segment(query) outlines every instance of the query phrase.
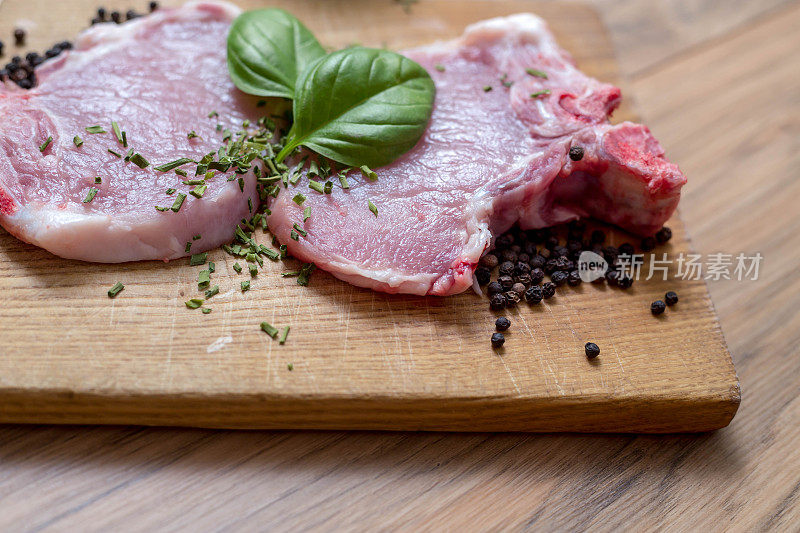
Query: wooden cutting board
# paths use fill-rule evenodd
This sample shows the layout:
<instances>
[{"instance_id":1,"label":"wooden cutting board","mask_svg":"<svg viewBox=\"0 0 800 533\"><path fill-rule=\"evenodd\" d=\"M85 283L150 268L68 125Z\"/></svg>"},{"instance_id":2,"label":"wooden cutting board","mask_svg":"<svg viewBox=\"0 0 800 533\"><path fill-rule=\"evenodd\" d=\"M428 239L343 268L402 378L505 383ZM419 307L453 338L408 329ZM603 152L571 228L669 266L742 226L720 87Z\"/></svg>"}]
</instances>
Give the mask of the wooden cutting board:
<instances>
[{"instance_id":1,"label":"wooden cutting board","mask_svg":"<svg viewBox=\"0 0 800 533\"><path fill-rule=\"evenodd\" d=\"M556 297L537 307L522 306L506 314L513 320L503 352L496 352L488 345L495 318L485 299L470 293L447 298L391 296L356 288L317 270L307 288L279 275L297 265L267 262L248 293L238 291L239 281L250 276L233 272L231 258L220 251L211 254L221 292L210 301L211 315L187 309L182 302L197 295L197 268L183 261L106 265L63 260L0 232L0 422L170 425L239 428L330 428L482 431L704 431L727 426L738 408L741 390L704 281L641 281L625 292L591 285L560 289ZM340 46L352 43L399 48L457 36L468 23L495 16L533 10L545 18L584 71L605 81L617 82L613 50L596 12L582 5L520 2L419 2L406 10L396 2L282 2L310 26L324 44ZM70 38L90 20L97 1L52 2L6 0L0 6L0 39L6 41L6 59L18 51L9 45L14 24L28 26L30 48L42 51L56 40ZM678 291L681 302L658 319L650 314L648 305L668 290ZM689 250L689 242L677 216L669 223L676 235L665 249L673 256ZM292 326L286 345L280 345L258 329L261 321ZM597 342L603 354L593 363L583 353L586 341ZM105 291L120 280L127 288L114 300ZM628 101L614 119L635 118ZM107 9L132 7L121 1L104 1ZM631 238L619 233L611 237L617 245ZM240 2L249 9L259 2Z\"/></svg>"}]
</instances>

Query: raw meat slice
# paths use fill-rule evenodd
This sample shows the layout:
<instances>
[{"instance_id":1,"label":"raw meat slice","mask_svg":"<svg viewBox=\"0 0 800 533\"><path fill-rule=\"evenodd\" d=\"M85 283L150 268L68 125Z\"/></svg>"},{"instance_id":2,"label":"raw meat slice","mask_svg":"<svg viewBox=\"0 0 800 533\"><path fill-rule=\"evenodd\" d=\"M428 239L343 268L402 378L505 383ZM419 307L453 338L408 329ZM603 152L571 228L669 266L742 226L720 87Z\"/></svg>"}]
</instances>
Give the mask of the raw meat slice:
<instances>
[{"instance_id":1,"label":"raw meat slice","mask_svg":"<svg viewBox=\"0 0 800 533\"><path fill-rule=\"evenodd\" d=\"M468 28L463 36L455 41L419 48L405 53L429 70L438 88L430 127L415 148L390 165L377 170L379 180L373 184L354 171L347 176L352 188L325 195L309 191L302 208L291 201L295 191L285 190L271 203L270 229L295 257L308 261L353 284L387 292L442 295L459 293L472 285L472 273L482 253L491 245L492 239L518 221L523 229L549 226L582 216L596 217L640 234L653 234L674 211L685 179L677 167L664 159L663 150L644 126L628 123L610 125L607 118L620 101L620 89L587 77L575 68L569 56L558 47L542 20L528 13L481 22ZM583 147L584 157L576 162L567 157L571 146ZM308 231L296 241L289 237L294 223ZM303 224L303 210L310 206L311 217ZM371 200L379 211L376 217L367 207Z\"/></svg>"},{"instance_id":2,"label":"raw meat slice","mask_svg":"<svg viewBox=\"0 0 800 533\"><path fill-rule=\"evenodd\" d=\"M85 31L77 40L75 49L37 68L38 86L28 92L0 85L0 223L14 235L63 257L102 262L116 262L146 259L171 259L186 255L185 246L196 234L202 237L192 243L191 252L205 251L230 241L233 228L242 217L249 217L248 197L257 203L254 174L247 174L244 191L221 175L209 180L207 193L200 199L188 195L180 211L157 212L154 206L171 206L175 197L164 194L171 186L187 194L193 187L180 184L182 178L172 172L162 173L152 167L183 157L198 158L221 145L223 134L215 130L218 122L236 132L245 118L257 118L256 100L239 92L227 77L225 34L238 9L229 4L193 3L179 9L164 9L122 25L100 24ZM153 164L144 170L109 153L108 149L126 153L110 129L113 119L125 130L129 145ZM94 125L101 125L108 133L91 135L83 128ZM91 186L100 190L89 204L82 202ZM85 141L79 148L72 143L77 134ZM49 136L53 140L41 153L39 148ZM193 129L200 136L189 140L187 133ZM215 109L220 117L207 116ZM95 176L103 181L95 186Z\"/></svg>"}]
</instances>

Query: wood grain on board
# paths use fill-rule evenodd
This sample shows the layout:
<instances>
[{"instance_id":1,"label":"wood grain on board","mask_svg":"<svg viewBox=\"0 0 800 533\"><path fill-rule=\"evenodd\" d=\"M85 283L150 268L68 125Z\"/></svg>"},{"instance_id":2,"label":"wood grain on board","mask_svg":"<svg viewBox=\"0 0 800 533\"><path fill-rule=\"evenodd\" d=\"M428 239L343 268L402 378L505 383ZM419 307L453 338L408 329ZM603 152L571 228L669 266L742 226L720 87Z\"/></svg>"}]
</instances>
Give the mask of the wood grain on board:
<instances>
[{"instance_id":1,"label":"wood grain on board","mask_svg":"<svg viewBox=\"0 0 800 533\"><path fill-rule=\"evenodd\" d=\"M700 47L687 47L681 57L636 76L628 85L646 122L689 176L681 209L699 253L761 251L766 259L758 282L709 281L709 287L742 383L744 399L733 423L722 431L697 435L490 434L333 431L220 431L200 429L18 425L0 427L0 529L9 531L308 530L469 530L620 531L792 531L800 521L800 356L800 306L800 212L793 203L800 159L800 80L791 67L800 62L800 5L782 11ZM650 1L604 0L600 4L618 14L656 4ZM635 45L670 53L651 44L656 37L643 31ZM711 17L717 3L708 1L691 24ZM0 35L6 36L8 6L0 6ZM728 102L723 110L709 106L716 98ZM49 9L39 8L36 17L46 18ZM726 202L713 202L723 192Z\"/></svg>"},{"instance_id":2,"label":"wood grain on board","mask_svg":"<svg viewBox=\"0 0 800 533\"><path fill-rule=\"evenodd\" d=\"M195 284L200 267L190 267L187 260L101 265L60 259L4 234L0 238L0 289L6 295L0 318L9 334L0 338L0 422L25 422L178 425L237 428L303 428L550 431L700 431L726 426L739 406L739 385L703 281L671 280L639 282L629 291L593 286L560 289L556 298L532 308L525 305L508 313L514 323L499 354L488 346L495 316L484 299L471 293L445 298L386 295L350 286L318 270L307 288L279 274L297 267L292 261L266 264L245 294L238 290L239 281L250 276L233 272L234 259L218 250L208 257L217 264L212 283L220 285L220 294L209 300L210 315L185 308L183 301L202 295ZM415 5L413 17L399 16L392 4L321 3L291 6L325 44L342 45L356 41L395 48L457 36L468 23L488 17L531 9L529 3L472 3L469 10L455 10L452 2ZM604 80L616 79L612 49L594 9L575 6L567 12L549 3L538 9L584 69ZM30 31L30 44L62 38L78 10L71 4L68 11L48 13ZM659 319L650 315L648 303L675 289L682 301ZM258 329L261 321L292 328L286 345L280 345ZM674 256L689 249L680 221L672 220L676 236L664 250ZM602 357L590 363L582 348L590 340L601 346ZM7 3L2 21L13 20L22 3ZM127 288L113 300L105 291L119 280ZM616 233L611 243L618 245L630 237ZM360 25L346 24L358 12Z\"/></svg>"}]
</instances>

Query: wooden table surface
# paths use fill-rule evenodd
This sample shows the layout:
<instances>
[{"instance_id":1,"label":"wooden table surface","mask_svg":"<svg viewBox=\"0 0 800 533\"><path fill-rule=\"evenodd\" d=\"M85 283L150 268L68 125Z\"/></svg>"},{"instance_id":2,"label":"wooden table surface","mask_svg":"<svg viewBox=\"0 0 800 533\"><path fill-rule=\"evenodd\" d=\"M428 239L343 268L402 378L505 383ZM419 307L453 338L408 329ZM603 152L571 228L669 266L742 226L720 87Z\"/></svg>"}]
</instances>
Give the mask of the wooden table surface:
<instances>
[{"instance_id":1,"label":"wooden table surface","mask_svg":"<svg viewBox=\"0 0 800 533\"><path fill-rule=\"evenodd\" d=\"M777 0L747 2L596 0L614 37L625 78L622 88L673 158L689 177L682 202L682 215L698 253L762 253L764 261L758 282L710 281L709 286L742 384L742 406L730 427L709 435L633 436L329 432L234 432L174 429L4 426L0 430L0 530L255 530L423 528L473 529L612 530L617 528L693 530L796 530L800 521L800 255L800 98L800 3Z\"/></svg>"}]
</instances>

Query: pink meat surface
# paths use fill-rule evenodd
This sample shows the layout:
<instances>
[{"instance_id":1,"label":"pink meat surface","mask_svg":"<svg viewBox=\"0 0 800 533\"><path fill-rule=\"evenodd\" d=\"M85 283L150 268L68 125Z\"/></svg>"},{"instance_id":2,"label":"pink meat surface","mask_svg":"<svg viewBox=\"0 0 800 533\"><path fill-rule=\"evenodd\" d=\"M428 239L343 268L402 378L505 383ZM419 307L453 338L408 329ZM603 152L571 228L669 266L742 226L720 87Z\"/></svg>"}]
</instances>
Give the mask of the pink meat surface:
<instances>
[{"instance_id":1,"label":"pink meat surface","mask_svg":"<svg viewBox=\"0 0 800 533\"><path fill-rule=\"evenodd\" d=\"M546 227L580 217L591 216L646 236L657 231L675 210L685 178L676 166L665 159L662 148L646 127L631 123L610 125L607 118L620 102L620 89L590 78L577 70L568 54L558 47L542 20L528 13L481 22L470 27L455 41L428 46L405 52L430 72L437 89L434 111L426 133L415 148L390 165L376 170L380 180L371 183L355 171L347 176L352 188L326 195L304 190L308 198L301 207L292 201L295 191L285 190L271 203L270 230L300 259L308 261L353 284L391 293L447 295L461 292L472 285L472 274L480 257L494 238L518 221L523 229ZM584 157L573 162L568 155L571 146L583 147ZM296 241L289 237L295 223L308 233ZM547 79L530 74L528 68L545 72ZM310 206L311 217L303 223L303 209ZM377 217L367 207L370 200L378 209Z\"/></svg>"},{"instance_id":2,"label":"pink meat surface","mask_svg":"<svg viewBox=\"0 0 800 533\"><path fill-rule=\"evenodd\" d=\"M227 30L238 10L228 4L194 3L179 9L166 9L118 26L110 23L97 25L81 34L74 49L36 69L39 85L28 92L0 85L0 222L10 233L63 257L102 262L176 258L186 255L185 246L196 234L202 237L193 242L192 252L211 249L231 240L233 228L242 217L249 217L248 198L257 203L253 173L246 175L244 191L221 175L209 180L208 190L201 199L188 195L180 211L158 212L154 206L171 206L175 197L164 194L169 187L188 194L192 187L181 184L182 178L171 172L158 172L152 167L183 157L198 159L222 144L222 134L215 129L218 123L236 132L245 118L257 118L255 100L238 92L227 75L225 46ZM109 153L108 149L126 153L110 129L113 119L125 130L130 146L152 164L144 170ZM85 131L86 126L101 125L108 133L91 135ZM90 203L82 203L91 186L100 190ZM81 148L72 143L76 134L85 141ZM42 153L39 148L49 136L54 139ZM189 139L186 134L193 129L200 137ZM220 118L207 116L217 110ZM95 176L103 180L95 186Z\"/></svg>"}]
</instances>

